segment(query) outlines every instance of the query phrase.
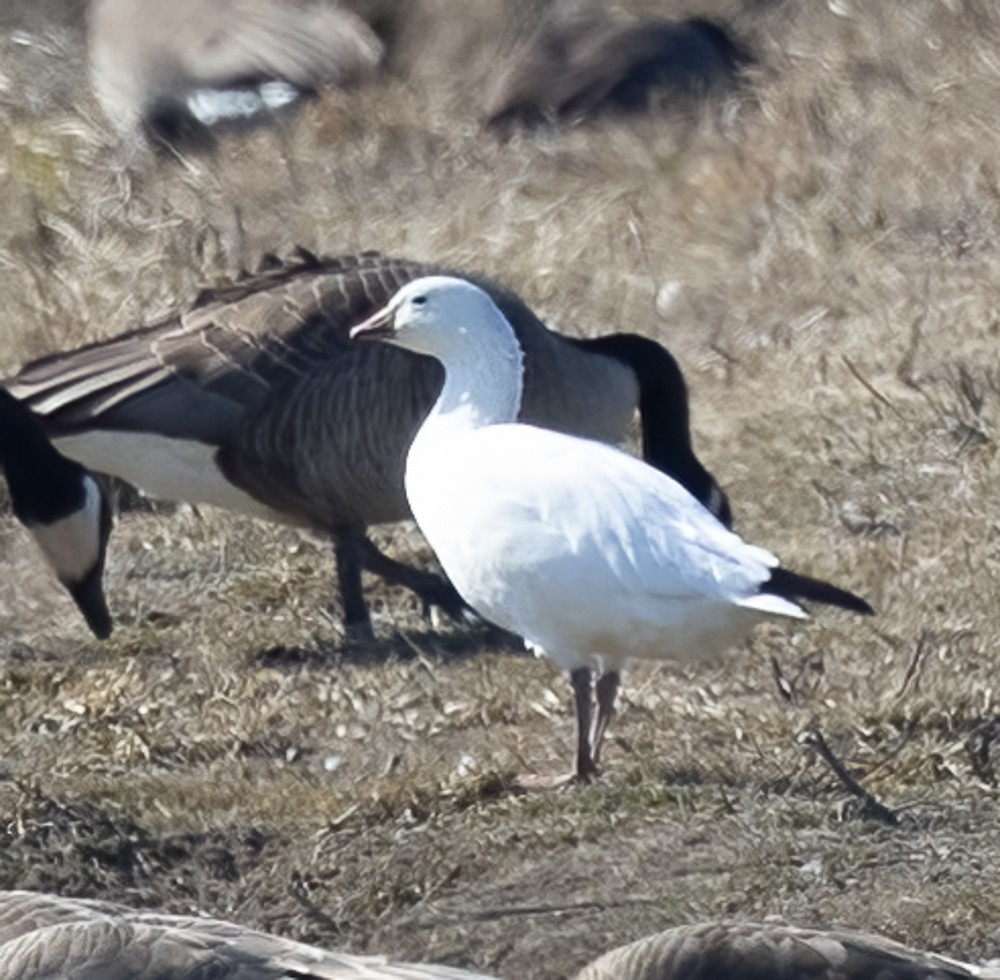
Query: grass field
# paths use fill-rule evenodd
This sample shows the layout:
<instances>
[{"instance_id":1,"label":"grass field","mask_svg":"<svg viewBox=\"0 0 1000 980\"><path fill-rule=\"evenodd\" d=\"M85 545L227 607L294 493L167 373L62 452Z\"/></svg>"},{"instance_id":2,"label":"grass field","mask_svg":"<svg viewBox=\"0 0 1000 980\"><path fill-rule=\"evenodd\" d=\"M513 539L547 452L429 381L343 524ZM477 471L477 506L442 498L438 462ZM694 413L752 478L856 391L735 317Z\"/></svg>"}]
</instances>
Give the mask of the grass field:
<instances>
[{"instance_id":1,"label":"grass field","mask_svg":"<svg viewBox=\"0 0 1000 980\"><path fill-rule=\"evenodd\" d=\"M22 3L0 12L0 297L4 310L0 369L153 319L269 252L298 244L323 253L368 248L480 270L513 286L553 325L574 334L633 329L666 342L687 372L698 451L731 495L739 531L795 567L866 595L880 614L868 622L824 610L806 627L765 627L716 667L639 667L627 674L600 782L558 793L517 793L516 775L564 769L572 756L573 720L566 678L481 630L430 627L410 596L369 583L379 641L373 649L347 648L339 628L330 547L309 535L184 506L124 511L111 544L107 587L118 630L108 643L95 642L9 513L0 525L0 883L224 917L320 944L479 967L506 977L563 978L604 949L663 927L710 917L764 917L875 929L907 942L971 957L1000 955L1000 791L997 786L1000 617L1000 14L988 0L694 0L682 10L727 17L759 58L740 92L718 105L495 139L479 123L499 63L544 3L419 1L387 75L358 92L328 94L283 129L223 143L218 155L181 166L117 144L87 93L79 2ZM815 752L815 730L899 821L896 827L870 820ZM429 557L411 528L384 529L397 556ZM795 692L791 703L778 693L772 661ZM631 5L681 13L680 3Z\"/></svg>"}]
</instances>

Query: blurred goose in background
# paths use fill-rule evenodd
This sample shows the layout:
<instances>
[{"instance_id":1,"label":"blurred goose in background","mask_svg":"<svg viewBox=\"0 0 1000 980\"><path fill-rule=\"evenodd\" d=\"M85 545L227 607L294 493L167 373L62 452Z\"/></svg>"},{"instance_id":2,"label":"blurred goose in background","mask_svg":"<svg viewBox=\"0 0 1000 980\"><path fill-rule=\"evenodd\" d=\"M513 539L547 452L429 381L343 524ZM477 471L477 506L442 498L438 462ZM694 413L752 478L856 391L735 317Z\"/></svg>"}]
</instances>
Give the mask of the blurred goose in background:
<instances>
[{"instance_id":1,"label":"blurred goose in background","mask_svg":"<svg viewBox=\"0 0 1000 980\"><path fill-rule=\"evenodd\" d=\"M545 23L501 77L488 109L487 125L583 119L607 108L622 111L647 110L657 91L676 98L732 89L740 69L752 60L723 26L701 17L675 21L653 16L626 17L601 7L560 13Z\"/></svg>"},{"instance_id":2,"label":"blurred goose in background","mask_svg":"<svg viewBox=\"0 0 1000 980\"><path fill-rule=\"evenodd\" d=\"M332 0L92 0L89 18L89 55L93 87L112 124L125 134L140 128L161 144L199 147L212 144L211 127L219 123L238 123L266 117L268 113L323 88L354 83L372 72L382 57L382 44L362 19Z\"/></svg>"},{"instance_id":3,"label":"blurred goose in background","mask_svg":"<svg viewBox=\"0 0 1000 980\"><path fill-rule=\"evenodd\" d=\"M51 444L31 411L7 392L0 388L0 466L5 473L14 514L33 536L45 558L75 602L95 635L103 639L111 634L112 622L103 591L102 579L107 543L112 523L109 505L95 479L81 465L61 455Z\"/></svg>"},{"instance_id":4,"label":"blurred goose in background","mask_svg":"<svg viewBox=\"0 0 1000 980\"><path fill-rule=\"evenodd\" d=\"M350 345L348 330L383 305L406 282L438 270L431 266L372 253L320 260L301 252L298 261L200 296L189 310L133 332L32 363L3 384L37 412L60 450L94 470L115 475L161 498L214 505L268 519L305 526L333 537L346 625L359 638L372 632L361 585L362 568L411 589L456 616L464 607L454 590L438 578L399 563L378 551L365 535L368 526L411 516L403 486L404 459L409 444L440 390L443 374L436 361L379 345ZM730 519L728 500L692 451L686 385L675 361L661 345L639 336L617 335L579 341L550 331L515 294L477 277L513 325L525 352L524 420L604 441L621 441L639 409L646 459L679 481L726 524Z\"/></svg>"},{"instance_id":5,"label":"blurred goose in background","mask_svg":"<svg viewBox=\"0 0 1000 980\"><path fill-rule=\"evenodd\" d=\"M941 956L920 951L874 934L807 928L770 923L726 922L680 926L611 951L580 971L575 980L969 980L973 978L1000 980L1000 969L969 965Z\"/></svg>"},{"instance_id":6,"label":"blurred goose in background","mask_svg":"<svg viewBox=\"0 0 1000 980\"><path fill-rule=\"evenodd\" d=\"M354 956L292 941L221 920L140 911L112 903L67 898L25 891L0 892L0 980L208 980L382 980L490 980L484 975L444 966L396 963L379 956Z\"/></svg>"},{"instance_id":7,"label":"blurred goose in background","mask_svg":"<svg viewBox=\"0 0 1000 980\"><path fill-rule=\"evenodd\" d=\"M621 668L630 659L671 659L686 663L702 661L747 635L755 624L771 616L807 618L797 600L812 600L871 615L869 603L843 589L782 569L771 553L743 542L682 485L661 471L611 446L518 422L524 386L524 350L514 330L489 295L469 281L437 275L408 283L380 313L352 330L352 338L374 338L440 361L446 377L436 404L414 438L406 458L405 489L413 515L459 594L483 617L520 636L571 674L579 718L575 778L585 782L596 774L602 738L613 712ZM591 724L592 671L601 671L596 685L597 713Z\"/></svg>"}]
</instances>

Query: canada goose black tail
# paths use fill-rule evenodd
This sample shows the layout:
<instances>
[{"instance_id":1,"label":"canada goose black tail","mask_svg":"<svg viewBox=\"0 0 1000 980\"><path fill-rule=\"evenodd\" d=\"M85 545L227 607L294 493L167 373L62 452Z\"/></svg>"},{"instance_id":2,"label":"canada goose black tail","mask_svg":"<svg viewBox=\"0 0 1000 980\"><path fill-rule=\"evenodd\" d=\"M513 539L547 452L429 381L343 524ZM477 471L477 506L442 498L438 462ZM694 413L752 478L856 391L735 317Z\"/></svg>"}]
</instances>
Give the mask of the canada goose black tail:
<instances>
[{"instance_id":1,"label":"canada goose black tail","mask_svg":"<svg viewBox=\"0 0 1000 980\"><path fill-rule=\"evenodd\" d=\"M869 603L855 594L826 582L780 568L771 569L771 578L761 585L760 592L795 601L800 600L811 601L838 607L864 615L874 615L874 610Z\"/></svg>"}]
</instances>

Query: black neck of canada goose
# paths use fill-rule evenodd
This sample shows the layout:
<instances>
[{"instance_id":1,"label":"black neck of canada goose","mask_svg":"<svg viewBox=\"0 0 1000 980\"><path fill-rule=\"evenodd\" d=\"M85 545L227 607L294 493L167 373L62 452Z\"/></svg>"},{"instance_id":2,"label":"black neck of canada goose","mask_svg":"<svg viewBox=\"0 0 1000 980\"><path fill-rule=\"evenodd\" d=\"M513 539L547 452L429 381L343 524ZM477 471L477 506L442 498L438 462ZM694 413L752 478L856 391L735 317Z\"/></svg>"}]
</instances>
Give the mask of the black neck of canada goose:
<instances>
[{"instance_id":1,"label":"black neck of canada goose","mask_svg":"<svg viewBox=\"0 0 1000 980\"><path fill-rule=\"evenodd\" d=\"M50 443L34 414L6 390L0 388L0 464L5 470L15 515L24 523L50 524L71 514L83 506L85 491L84 479L87 474L83 467L61 455Z\"/></svg>"},{"instance_id":2,"label":"black neck of canada goose","mask_svg":"<svg viewBox=\"0 0 1000 980\"><path fill-rule=\"evenodd\" d=\"M51 445L35 415L7 391L0 387L0 462L5 472L14 514L31 533L59 579L70 593L94 634L103 639L111 634L112 622L103 592L102 577L112 520L110 506L95 480L83 466L63 456Z\"/></svg>"},{"instance_id":3,"label":"black neck of canada goose","mask_svg":"<svg viewBox=\"0 0 1000 980\"><path fill-rule=\"evenodd\" d=\"M728 498L712 475L702 464L693 451L690 428L690 414L686 382L676 360L661 344L636 334L618 333L575 342L586 349L614 358L628 366L634 372L638 384L643 456L645 460L680 483L728 528L733 524Z\"/></svg>"}]
</instances>

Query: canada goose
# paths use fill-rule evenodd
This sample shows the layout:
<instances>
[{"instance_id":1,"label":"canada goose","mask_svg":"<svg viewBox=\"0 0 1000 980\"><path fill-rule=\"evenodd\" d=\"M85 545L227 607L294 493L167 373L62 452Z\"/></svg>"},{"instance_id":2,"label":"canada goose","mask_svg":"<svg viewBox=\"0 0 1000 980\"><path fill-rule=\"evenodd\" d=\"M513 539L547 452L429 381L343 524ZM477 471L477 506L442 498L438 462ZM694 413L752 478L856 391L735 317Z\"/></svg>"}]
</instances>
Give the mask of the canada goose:
<instances>
[{"instance_id":1,"label":"canada goose","mask_svg":"<svg viewBox=\"0 0 1000 980\"><path fill-rule=\"evenodd\" d=\"M172 145L211 145L211 125L250 119L329 85L341 85L360 79L379 63L383 45L363 20L331 0L92 0L89 19L89 55L93 87L111 122L123 133L142 128L157 142Z\"/></svg>"},{"instance_id":2,"label":"canada goose","mask_svg":"<svg viewBox=\"0 0 1000 980\"><path fill-rule=\"evenodd\" d=\"M111 528L110 508L95 479L78 463L66 458L54 449L31 411L6 391L0 388L0 466L5 472L14 514L33 536L47 561L76 603L94 634L103 639L111 634L112 623L103 592L102 579L107 543Z\"/></svg>"},{"instance_id":3,"label":"canada goose","mask_svg":"<svg viewBox=\"0 0 1000 980\"><path fill-rule=\"evenodd\" d=\"M163 498L211 504L261 517L309 527L333 536L346 624L355 635L371 634L361 583L361 567L411 588L455 614L463 607L454 592L438 579L382 556L364 534L368 526L410 517L403 485L404 458L409 443L440 390L442 372L434 361L382 346L350 345L348 330L382 305L405 283L437 268L373 253L321 260L302 252L298 261L200 296L189 310L122 336L37 361L3 383L36 411L61 450L95 471L110 473ZM561 430L611 442L623 438L637 407L641 411L646 458L681 482L726 523L730 518L726 497L692 452L685 382L672 356L653 340L625 335L578 341L550 331L515 294L477 277L514 326L527 354L523 418Z\"/></svg>"},{"instance_id":4,"label":"canada goose","mask_svg":"<svg viewBox=\"0 0 1000 980\"><path fill-rule=\"evenodd\" d=\"M577 974L576 980L807 980L967 980L971 978L1000 979L1000 969L975 966L911 948L875 934L836 930L815 929L770 923L738 922L712 922L673 928L606 953Z\"/></svg>"},{"instance_id":5,"label":"canada goose","mask_svg":"<svg viewBox=\"0 0 1000 980\"><path fill-rule=\"evenodd\" d=\"M396 963L379 956L354 956L292 941L221 920L140 911L112 903L67 898L25 891L0 891L0 980L200 980L211 977L215 980L449 980L490 980L484 975L444 966Z\"/></svg>"},{"instance_id":6,"label":"canada goose","mask_svg":"<svg viewBox=\"0 0 1000 980\"><path fill-rule=\"evenodd\" d=\"M488 109L487 126L500 126L516 121L528 123L559 119L578 119L590 116L601 109L638 110L647 108L653 91L661 88L675 94L704 94L733 84L739 69L751 60L724 27L702 17L676 21L650 16L623 19L605 10L593 9L561 16L547 23L502 77Z\"/></svg>"},{"instance_id":7,"label":"canada goose","mask_svg":"<svg viewBox=\"0 0 1000 980\"><path fill-rule=\"evenodd\" d=\"M870 615L869 603L837 587L780 568L773 554L743 542L673 478L612 446L517 422L523 387L523 350L514 331L492 299L472 282L438 275L405 285L384 309L352 331L353 338L375 338L440 361L446 376L436 404L414 438L406 458L405 489L413 515L459 594L483 617L518 635L572 674L578 721L576 778L584 782L596 774L601 741L612 714L621 667L632 658L700 661L738 640L767 616L807 617L795 599L809 599ZM591 674L602 669L596 685L598 712L591 728Z\"/></svg>"}]
</instances>

